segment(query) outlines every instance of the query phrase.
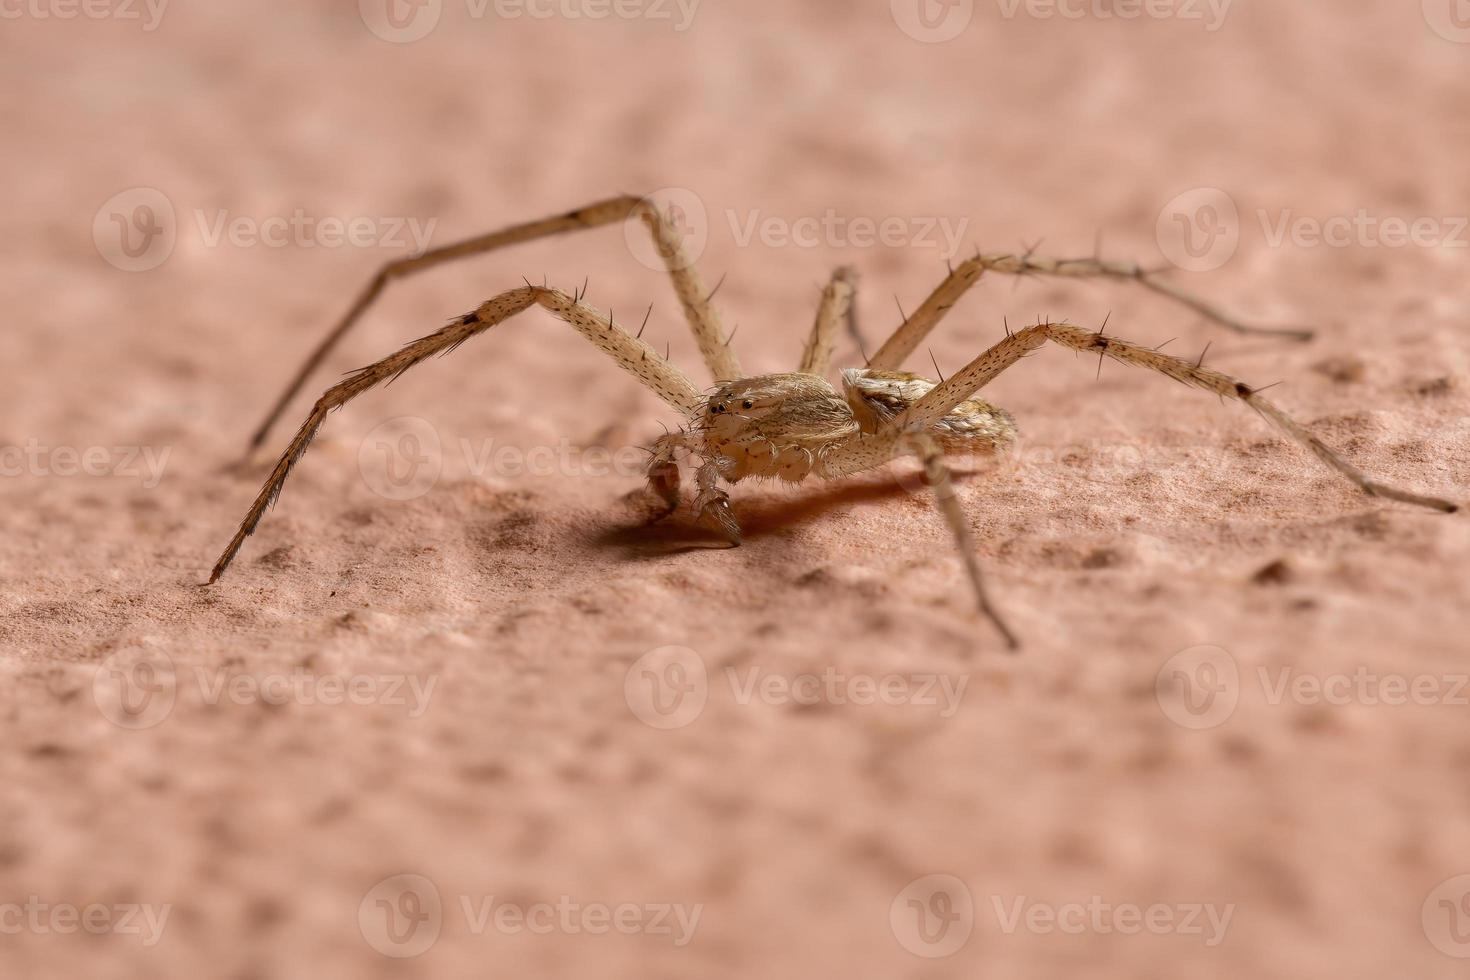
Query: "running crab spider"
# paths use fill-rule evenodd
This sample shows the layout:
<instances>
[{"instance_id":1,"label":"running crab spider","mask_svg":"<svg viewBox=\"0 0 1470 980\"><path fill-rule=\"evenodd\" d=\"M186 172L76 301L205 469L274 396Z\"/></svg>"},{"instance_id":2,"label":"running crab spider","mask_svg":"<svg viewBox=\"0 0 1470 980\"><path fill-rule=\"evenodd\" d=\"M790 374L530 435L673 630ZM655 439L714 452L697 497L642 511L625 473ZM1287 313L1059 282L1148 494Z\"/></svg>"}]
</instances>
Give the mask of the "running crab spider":
<instances>
[{"instance_id":1,"label":"running crab spider","mask_svg":"<svg viewBox=\"0 0 1470 980\"><path fill-rule=\"evenodd\" d=\"M520 242L637 218L648 227L716 387L707 397L668 359L577 294L527 283L486 300L480 307L326 389L281 456L209 577L212 585L224 573L273 501L330 412L433 355L444 354L531 306L540 306L590 340L686 419L686 426L657 440L649 452L648 485L658 521L676 511L680 501L678 456L682 450L698 461L694 507L700 521L738 544L741 532L722 484L758 476L796 482L812 477L838 479L907 456L918 457L955 540L978 605L1013 650L1019 641L988 599L968 527L943 460L946 455L996 452L1013 442L1017 430L1009 413L974 396L993 378L1048 341L1161 373L1185 385L1243 402L1367 494L1453 513L1457 505L1382 484L1356 468L1249 385L1191 361L1065 322L1041 322L1007 335L949 378L936 382L899 368L962 295L989 271L1016 276L1092 277L1134 282L1167 296L1237 332L1309 337L1307 332L1250 327L1218 308L1160 281L1153 270L1099 259L1057 260L1026 254L980 254L958 265L863 367L842 370L840 391L826 380L838 334L851 309L856 281L850 269L839 269L828 282L796 372L746 377L670 217L645 197L621 196L540 221L526 223L390 263L381 269L302 367L255 434L253 447L264 442L277 418L319 364L391 281L440 264Z\"/></svg>"}]
</instances>

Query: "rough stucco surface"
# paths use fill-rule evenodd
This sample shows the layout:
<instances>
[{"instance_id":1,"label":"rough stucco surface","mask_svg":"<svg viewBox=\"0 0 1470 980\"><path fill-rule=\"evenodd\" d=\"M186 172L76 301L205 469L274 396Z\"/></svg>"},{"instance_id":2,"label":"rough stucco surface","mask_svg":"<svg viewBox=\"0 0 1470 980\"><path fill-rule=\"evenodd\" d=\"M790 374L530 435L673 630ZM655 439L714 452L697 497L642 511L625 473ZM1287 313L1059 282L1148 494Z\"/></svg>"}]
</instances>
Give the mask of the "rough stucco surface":
<instances>
[{"instance_id":1,"label":"rough stucco surface","mask_svg":"<svg viewBox=\"0 0 1470 980\"><path fill-rule=\"evenodd\" d=\"M1465 667L1470 523L1361 497L1243 408L1119 366L1046 349L987 388L1025 431L1015 458L974 468L959 487L994 594L1028 645L1009 659L972 611L950 539L909 465L835 485L737 487L746 546L722 550L687 517L640 532L621 498L640 483L625 451L679 420L560 324L535 311L336 413L229 576L198 588L270 464L234 465L277 387L393 247L331 247L298 230L283 248L212 236L218 220L304 216L432 221L435 244L621 192L677 187L707 239L699 259L749 371L790 370L832 267L858 266L862 332L875 344L943 275L942 227L960 230L961 247L1089 254L1165 262L1169 202L1200 187L1233 201L1237 250L1219 268L1175 279L1262 320L1317 325L1309 345L1235 336L1127 286L993 281L977 287L926 345L947 373L1019 321L1060 315L1193 356L1262 386L1361 466L1418 490L1464 499L1470 480L1470 291L1466 291L1470 46L1437 34L1413 3L1237 0L1216 31L1187 18L1052 17L983 1L955 40L927 44L903 33L887 3L704 2L685 29L674 19L507 18L448 1L435 32L412 44L378 40L350 3L177 3L150 32L138 20L39 18L33 5L0 25L6 235L1 236L0 485L0 972L8 977L811 976L910 977L1451 977L1470 853ZM654 302L645 337L706 383L669 288L615 227L480 258L395 286L310 385L312 391L528 277L572 288L590 276L589 301L636 323ZM162 192L175 209L173 253L153 271L125 272L104 259L113 196L141 186ZM1281 221L1359 215L1432 222L1433 245L1382 247L1360 225L1346 247L1270 239ZM97 905L168 913L160 934L66 932L55 912ZM699 916L691 934L595 932L599 909L665 904ZM951 905L950 957L918 937L910 883L933 874ZM672 665L703 706L656 728L641 693ZM422 451L439 476L409 500L384 481L384 448ZM414 887L428 949L400 960L378 898L410 914ZM1160 933L1126 926L1133 906L1173 917ZM899 228L895 242L866 244L852 218ZM94 451L104 475L68 475L69 452ZM269 447L276 452L310 402L300 397ZM859 704L866 684L887 685L898 704ZM806 675L823 682L800 701L782 686ZM357 695L332 705L331 677L353 681ZM1394 678L1421 687L1395 705Z\"/></svg>"}]
</instances>

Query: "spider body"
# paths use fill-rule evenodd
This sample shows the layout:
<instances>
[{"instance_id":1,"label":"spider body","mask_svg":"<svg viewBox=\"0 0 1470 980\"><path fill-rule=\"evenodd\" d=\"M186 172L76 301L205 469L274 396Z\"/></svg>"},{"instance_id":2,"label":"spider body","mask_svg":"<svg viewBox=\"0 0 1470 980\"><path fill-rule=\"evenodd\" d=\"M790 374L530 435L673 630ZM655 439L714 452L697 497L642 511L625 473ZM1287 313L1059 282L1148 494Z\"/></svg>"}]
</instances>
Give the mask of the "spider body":
<instances>
[{"instance_id":1,"label":"spider body","mask_svg":"<svg viewBox=\"0 0 1470 980\"><path fill-rule=\"evenodd\" d=\"M715 466L721 479L733 483L749 477L777 478L789 482L800 482L818 468L820 458L831 444L860 430L849 406L827 381L817 376L794 373L755 376L720 385L690 427L697 435L691 446Z\"/></svg>"},{"instance_id":2,"label":"spider body","mask_svg":"<svg viewBox=\"0 0 1470 980\"><path fill-rule=\"evenodd\" d=\"M900 443L884 435L895 419L936 387L936 382L905 372L845 368L841 393L822 377L800 372L750 376L721 384L691 416L686 430L660 439L651 452L649 487L664 506L653 514L655 521L671 515L680 505L677 451L684 448L701 461L694 507L700 522L722 533L733 545L741 542L741 531L720 481L733 484L752 477L798 483L810 477L835 479L853 470L852 457L869 454L875 464L895 455ZM959 404L923 429L922 438L939 453L971 456L992 453L1014 441L1016 429L1009 413L973 398Z\"/></svg>"},{"instance_id":3,"label":"spider body","mask_svg":"<svg viewBox=\"0 0 1470 980\"><path fill-rule=\"evenodd\" d=\"M967 290L988 273L1028 276L1091 277L1138 283L1240 333L1269 333L1308 340L1309 332L1248 327L1221 310L1168 285L1140 265L1089 259L1060 260L1013 254L978 254L954 268L862 367L841 371L841 391L826 379L843 322L851 333L855 275L840 268L826 286L796 372L745 376L708 294L685 256L676 224L647 198L623 196L390 263L379 272L294 378L254 437L257 447L304 381L391 280L440 264L539 237L628 220L642 221L652 236L716 387L707 398L663 355L583 300L583 296L529 283L494 296L472 312L345 378L322 395L275 465L208 580L217 582L264 515L330 412L375 386L537 305L569 325L685 418L686 426L653 444L647 476L659 520L680 506L679 457L684 450L699 461L693 506L700 519L738 545L741 532L722 484L758 477L797 482L812 477L836 479L906 456L918 457L956 543L979 608L1013 649L1019 643L986 598L969 526L949 477L945 456L992 453L1013 443L1017 427L1008 413L975 396L987 383L1047 342L1162 374L1190 387L1242 402L1367 494L1449 512L1458 505L1383 484L1354 467L1294 419L1243 382L1194 362L1068 323L1042 322L1007 335L951 376L938 382L900 370L903 362Z\"/></svg>"},{"instance_id":4,"label":"spider body","mask_svg":"<svg viewBox=\"0 0 1470 980\"><path fill-rule=\"evenodd\" d=\"M841 393L822 377L801 373L780 373L744 378L718 386L701 411L690 420L690 436L672 440L705 460L721 480L733 484L751 477L798 483L810 477L840 477L827 468L827 457L861 434L875 435L936 386L936 382L908 372L843 369ZM966 400L930 426L928 432L945 453L953 455L986 455L1013 442L1016 430L1011 415L980 400Z\"/></svg>"},{"instance_id":5,"label":"spider body","mask_svg":"<svg viewBox=\"0 0 1470 980\"><path fill-rule=\"evenodd\" d=\"M826 450L859 433L876 433L937 386L936 382L911 373L844 368L841 394L823 378L798 373L755 376L720 386L690 426L703 434L699 449L715 462L721 478L732 483L751 476L799 482L810 475L827 476L821 462ZM1013 443L1017 432L1013 417L1002 409L976 398L961 403L932 425L929 430L945 453L956 455L990 454Z\"/></svg>"}]
</instances>

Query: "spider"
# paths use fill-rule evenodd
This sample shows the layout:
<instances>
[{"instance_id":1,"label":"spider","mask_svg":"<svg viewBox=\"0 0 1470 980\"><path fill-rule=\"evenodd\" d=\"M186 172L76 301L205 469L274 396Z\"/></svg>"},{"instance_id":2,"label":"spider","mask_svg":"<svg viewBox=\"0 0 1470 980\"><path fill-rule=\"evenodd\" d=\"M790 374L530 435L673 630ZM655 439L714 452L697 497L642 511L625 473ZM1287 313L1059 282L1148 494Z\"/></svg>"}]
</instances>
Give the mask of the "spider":
<instances>
[{"instance_id":1,"label":"spider","mask_svg":"<svg viewBox=\"0 0 1470 980\"><path fill-rule=\"evenodd\" d=\"M584 303L585 287L571 294L529 282L495 296L448 325L347 376L324 392L275 465L234 536L214 566L208 584L218 581L272 503L330 412L435 354L444 354L520 312L537 305L569 324L684 417L686 425L653 443L646 490L655 522L675 512L680 502L679 453L698 459L693 506L700 522L738 545L742 534L722 484L759 476L797 482L813 477L836 479L906 456L916 456L958 547L979 611L992 622L1010 650L1020 643L987 596L971 538L944 460L946 455L995 453L1013 443L1017 429L1009 413L974 396L997 375L1048 341L1161 373L1183 384L1245 403L1367 494L1451 513L1458 505L1385 485L1364 474L1250 386L1215 370L1118 338L1066 322L1043 322L1012 332L947 379L935 381L899 368L964 293L988 272L1020 276L1091 277L1133 282L1173 299L1238 333L1264 333L1307 339L1311 332L1255 327L1158 279L1159 271L1098 258L1055 260L1024 254L979 254L951 269L947 276L862 367L841 370L841 391L826 379L839 331L851 322L856 275L847 266L836 271L826 286L796 372L745 376L671 216L649 198L624 195L385 264L293 378L255 434L251 449L261 446L279 416L319 364L391 281L454 260L542 237L640 218L657 248L716 387L706 397L677 366L607 314Z\"/></svg>"}]
</instances>

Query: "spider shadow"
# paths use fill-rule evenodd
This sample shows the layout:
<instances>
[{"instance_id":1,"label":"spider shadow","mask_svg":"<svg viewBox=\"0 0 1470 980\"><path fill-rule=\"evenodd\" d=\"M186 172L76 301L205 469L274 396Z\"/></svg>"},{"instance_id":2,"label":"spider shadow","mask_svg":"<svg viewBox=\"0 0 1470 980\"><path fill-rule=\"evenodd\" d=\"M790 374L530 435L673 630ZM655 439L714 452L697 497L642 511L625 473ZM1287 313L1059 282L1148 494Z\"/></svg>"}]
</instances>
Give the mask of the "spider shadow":
<instances>
[{"instance_id":1,"label":"spider shadow","mask_svg":"<svg viewBox=\"0 0 1470 980\"><path fill-rule=\"evenodd\" d=\"M792 526L811 523L829 514L835 508L890 502L895 499L916 496L932 507L927 497L931 492L918 473L869 476L785 493L767 493L731 499L746 542L779 535ZM697 523L686 499L674 514L658 522L635 521L610 528L592 538L595 546L620 550L628 560L653 560L700 551L725 550L733 547L722 535ZM951 471L953 483L962 484L987 476L984 468Z\"/></svg>"}]
</instances>

